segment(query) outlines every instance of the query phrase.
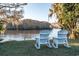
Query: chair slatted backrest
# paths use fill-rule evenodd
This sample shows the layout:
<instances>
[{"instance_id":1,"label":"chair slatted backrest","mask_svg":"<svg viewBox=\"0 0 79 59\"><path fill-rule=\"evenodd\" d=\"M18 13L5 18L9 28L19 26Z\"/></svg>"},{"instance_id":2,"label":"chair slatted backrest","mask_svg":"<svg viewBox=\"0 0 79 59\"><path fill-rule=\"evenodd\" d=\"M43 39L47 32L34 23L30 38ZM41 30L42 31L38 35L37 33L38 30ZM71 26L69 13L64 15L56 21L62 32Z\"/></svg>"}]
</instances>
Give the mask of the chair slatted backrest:
<instances>
[{"instance_id":1,"label":"chair slatted backrest","mask_svg":"<svg viewBox=\"0 0 79 59\"><path fill-rule=\"evenodd\" d=\"M40 42L44 42L48 41L48 38L51 30L41 30L40 33Z\"/></svg>"},{"instance_id":2,"label":"chair slatted backrest","mask_svg":"<svg viewBox=\"0 0 79 59\"><path fill-rule=\"evenodd\" d=\"M68 31L66 30L60 30L58 33L58 38L64 39L62 38L67 38Z\"/></svg>"},{"instance_id":3,"label":"chair slatted backrest","mask_svg":"<svg viewBox=\"0 0 79 59\"><path fill-rule=\"evenodd\" d=\"M40 33L40 37L43 38L48 38L49 35L51 30L41 30Z\"/></svg>"}]
</instances>

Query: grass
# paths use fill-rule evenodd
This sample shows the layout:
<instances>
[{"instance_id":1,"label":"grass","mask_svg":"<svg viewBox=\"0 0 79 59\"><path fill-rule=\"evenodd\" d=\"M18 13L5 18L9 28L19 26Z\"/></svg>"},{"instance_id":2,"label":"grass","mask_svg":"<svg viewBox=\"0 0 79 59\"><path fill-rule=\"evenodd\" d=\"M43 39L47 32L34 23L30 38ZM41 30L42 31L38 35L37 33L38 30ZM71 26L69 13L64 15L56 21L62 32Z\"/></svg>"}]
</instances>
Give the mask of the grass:
<instances>
[{"instance_id":1,"label":"grass","mask_svg":"<svg viewBox=\"0 0 79 59\"><path fill-rule=\"evenodd\" d=\"M41 46L41 48L42 49L38 50L34 47L35 42L30 40L26 41L13 41L7 42L0 44L0 56L79 56L79 47L78 43L79 45L79 40L78 39L76 40L69 40L69 44L71 45L71 48L66 48L62 46L58 46L60 47L58 49L52 48L51 49L46 46L42 45L44 46ZM74 43L75 43L75 44L74 45Z\"/></svg>"}]
</instances>

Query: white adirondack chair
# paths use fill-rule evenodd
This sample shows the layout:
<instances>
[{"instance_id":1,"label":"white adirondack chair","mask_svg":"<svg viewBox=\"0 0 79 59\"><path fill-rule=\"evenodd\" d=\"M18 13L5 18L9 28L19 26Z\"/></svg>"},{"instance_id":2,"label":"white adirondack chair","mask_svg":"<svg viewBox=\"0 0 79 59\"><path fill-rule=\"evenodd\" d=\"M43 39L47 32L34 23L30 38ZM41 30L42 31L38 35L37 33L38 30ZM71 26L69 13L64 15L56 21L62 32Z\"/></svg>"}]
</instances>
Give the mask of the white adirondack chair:
<instances>
[{"instance_id":1,"label":"white adirondack chair","mask_svg":"<svg viewBox=\"0 0 79 59\"><path fill-rule=\"evenodd\" d=\"M47 45L50 49L52 46L50 44L49 35L51 31L52 30L41 30L39 33L37 38L35 38L36 40L35 47L38 49L40 49L40 47L42 44Z\"/></svg>"},{"instance_id":2,"label":"white adirondack chair","mask_svg":"<svg viewBox=\"0 0 79 59\"><path fill-rule=\"evenodd\" d=\"M58 48L59 44L62 44L66 47L70 47L68 43L68 42L67 38L68 40L67 36L68 32L67 30L62 30L62 28L59 32L58 30L58 36L53 38L53 43L52 44L54 48Z\"/></svg>"}]
</instances>

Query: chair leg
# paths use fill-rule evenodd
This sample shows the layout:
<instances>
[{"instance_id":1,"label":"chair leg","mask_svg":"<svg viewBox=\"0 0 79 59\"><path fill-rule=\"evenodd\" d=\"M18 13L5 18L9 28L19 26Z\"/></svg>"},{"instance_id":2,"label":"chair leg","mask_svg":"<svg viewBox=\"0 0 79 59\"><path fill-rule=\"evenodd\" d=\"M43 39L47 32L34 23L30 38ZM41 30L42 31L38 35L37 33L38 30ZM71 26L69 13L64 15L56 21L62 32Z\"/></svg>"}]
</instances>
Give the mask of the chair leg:
<instances>
[{"instance_id":1,"label":"chair leg","mask_svg":"<svg viewBox=\"0 0 79 59\"><path fill-rule=\"evenodd\" d=\"M58 44L54 43L52 43L52 45L54 48L58 48Z\"/></svg>"},{"instance_id":2,"label":"chair leg","mask_svg":"<svg viewBox=\"0 0 79 59\"><path fill-rule=\"evenodd\" d=\"M50 43L50 42L49 40L47 45L49 48L53 48L52 47Z\"/></svg>"},{"instance_id":3,"label":"chair leg","mask_svg":"<svg viewBox=\"0 0 79 59\"><path fill-rule=\"evenodd\" d=\"M65 47L69 48L70 47L66 38L64 45Z\"/></svg>"},{"instance_id":4,"label":"chair leg","mask_svg":"<svg viewBox=\"0 0 79 59\"><path fill-rule=\"evenodd\" d=\"M40 49L40 44L36 43L35 45L36 49Z\"/></svg>"},{"instance_id":5,"label":"chair leg","mask_svg":"<svg viewBox=\"0 0 79 59\"><path fill-rule=\"evenodd\" d=\"M54 39L53 40L52 46L55 48L58 48L58 40Z\"/></svg>"},{"instance_id":6,"label":"chair leg","mask_svg":"<svg viewBox=\"0 0 79 59\"><path fill-rule=\"evenodd\" d=\"M36 49L40 49L40 40L38 39L36 39L36 44L35 45Z\"/></svg>"},{"instance_id":7,"label":"chair leg","mask_svg":"<svg viewBox=\"0 0 79 59\"><path fill-rule=\"evenodd\" d=\"M69 45L66 41L66 43L64 43L64 46L68 48L72 47L70 46Z\"/></svg>"}]
</instances>

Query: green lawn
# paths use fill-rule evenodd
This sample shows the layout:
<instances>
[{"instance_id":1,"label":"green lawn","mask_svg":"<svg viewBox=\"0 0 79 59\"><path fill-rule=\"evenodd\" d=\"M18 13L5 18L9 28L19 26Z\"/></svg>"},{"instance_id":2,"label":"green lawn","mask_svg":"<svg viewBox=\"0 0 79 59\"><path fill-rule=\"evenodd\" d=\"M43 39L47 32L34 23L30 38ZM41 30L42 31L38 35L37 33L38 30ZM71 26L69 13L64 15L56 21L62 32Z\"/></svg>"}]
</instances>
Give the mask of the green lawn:
<instances>
[{"instance_id":1,"label":"green lawn","mask_svg":"<svg viewBox=\"0 0 79 59\"><path fill-rule=\"evenodd\" d=\"M32 41L14 41L6 42L2 44L0 44L1 45L0 48L0 56L77 56L78 55L79 57L79 40L69 40L70 44L72 47L70 48L66 48L62 46L58 46L60 47L57 49L53 48L49 49L51 48L47 48L47 46L43 46L45 45L41 46L41 48L42 49L38 50L34 47L34 43L36 42Z\"/></svg>"}]
</instances>

